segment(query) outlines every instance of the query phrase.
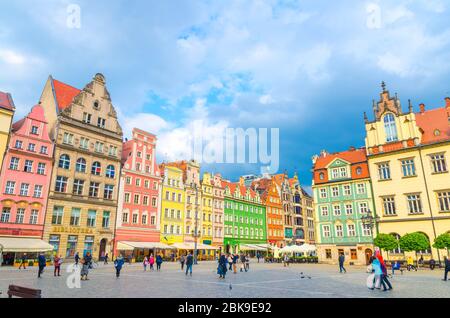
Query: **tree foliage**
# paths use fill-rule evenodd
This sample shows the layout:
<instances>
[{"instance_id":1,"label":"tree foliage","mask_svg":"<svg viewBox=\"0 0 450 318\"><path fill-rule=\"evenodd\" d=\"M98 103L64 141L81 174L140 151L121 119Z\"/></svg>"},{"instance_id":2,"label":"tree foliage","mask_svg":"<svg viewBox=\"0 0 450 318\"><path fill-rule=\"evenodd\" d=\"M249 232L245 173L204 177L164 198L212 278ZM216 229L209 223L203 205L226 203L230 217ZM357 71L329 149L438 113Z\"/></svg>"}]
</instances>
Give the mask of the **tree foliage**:
<instances>
[{"instance_id":1,"label":"tree foliage","mask_svg":"<svg viewBox=\"0 0 450 318\"><path fill-rule=\"evenodd\" d=\"M450 233L444 233L440 235L434 240L433 248L434 247L438 249L450 249Z\"/></svg>"},{"instance_id":2,"label":"tree foliage","mask_svg":"<svg viewBox=\"0 0 450 318\"><path fill-rule=\"evenodd\" d=\"M391 234L387 234L379 233L375 239L374 240L374 244L380 248L381 249L387 251L393 250L397 248L399 243L398 242L396 238L392 235Z\"/></svg>"},{"instance_id":3,"label":"tree foliage","mask_svg":"<svg viewBox=\"0 0 450 318\"><path fill-rule=\"evenodd\" d=\"M419 251L428 249L430 247L430 243L427 237L422 233L418 232L413 232L415 233L410 233L405 235L401 237L399 242L400 246L401 249L405 251L412 251L417 252Z\"/></svg>"}]
</instances>

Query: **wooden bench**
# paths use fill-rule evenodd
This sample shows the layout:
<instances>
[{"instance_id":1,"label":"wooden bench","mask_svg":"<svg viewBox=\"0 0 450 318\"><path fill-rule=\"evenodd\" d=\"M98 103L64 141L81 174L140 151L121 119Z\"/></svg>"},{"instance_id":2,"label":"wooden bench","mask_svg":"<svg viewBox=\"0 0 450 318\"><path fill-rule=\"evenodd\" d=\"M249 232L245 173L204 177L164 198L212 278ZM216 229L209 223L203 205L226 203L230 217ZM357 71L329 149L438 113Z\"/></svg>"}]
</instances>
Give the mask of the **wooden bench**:
<instances>
[{"instance_id":1,"label":"wooden bench","mask_svg":"<svg viewBox=\"0 0 450 318\"><path fill-rule=\"evenodd\" d=\"M9 285L8 291L7 293L10 299L14 296L22 298L41 298L41 290L34 289L13 285Z\"/></svg>"}]
</instances>

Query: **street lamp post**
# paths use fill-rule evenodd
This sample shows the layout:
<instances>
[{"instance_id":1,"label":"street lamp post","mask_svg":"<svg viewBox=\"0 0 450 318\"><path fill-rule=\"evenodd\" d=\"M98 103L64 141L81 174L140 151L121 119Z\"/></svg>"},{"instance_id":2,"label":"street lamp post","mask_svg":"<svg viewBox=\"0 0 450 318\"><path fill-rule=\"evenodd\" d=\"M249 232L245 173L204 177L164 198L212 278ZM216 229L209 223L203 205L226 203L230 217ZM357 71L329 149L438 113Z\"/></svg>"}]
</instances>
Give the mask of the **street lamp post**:
<instances>
[{"instance_id":1,"label":"street lamp post","mask_svg":"<svg viewBox=\"0 0 450 318\"><path fill-rule=\"evenodd\" d=\"M365 215L361 216L361 219L362 223L364 226L369 228L371 232L372 242L372 244L374 244L374 240L373 229L376 228L377 223L379 219L376 215L374 216L370 210L371 209L368 209Z\"/></svg>"}]
</instances>

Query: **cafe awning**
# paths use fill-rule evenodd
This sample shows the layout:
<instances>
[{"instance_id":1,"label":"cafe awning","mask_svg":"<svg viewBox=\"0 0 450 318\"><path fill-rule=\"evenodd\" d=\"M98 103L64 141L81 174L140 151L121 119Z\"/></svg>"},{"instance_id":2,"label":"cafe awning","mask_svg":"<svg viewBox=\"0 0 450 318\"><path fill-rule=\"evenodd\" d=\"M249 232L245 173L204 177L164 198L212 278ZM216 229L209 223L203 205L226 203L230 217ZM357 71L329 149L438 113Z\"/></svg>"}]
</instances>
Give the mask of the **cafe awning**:
<instances>
[{"instance_id":1,"label":"cafe awning","mask_svg":"<svg viewBox=\"0 0 450 318\"><path fill-rule=\"evenodd\" d=\"M261 247L256 245L248 244L243 244L239 246L239 249L243 251L267 251L267 248Z\"/></svg>"},{"instance_id":2,"label":"cafe awning","mask_svg":"<svg viewBox=\"0 0 450 318\"><path fill-rule=\"evenodd\" d=\"M117 249L120 250L125 251L137 249L175 249L172 246L158 242L143 242L123 241L119 241L117 245Z\"/></svg>"},{"instance_id":3,"label":"cafe awning","mask_svg":"<svg viewBox=\"0 0 450 318\"><path fill-rule=\"evenodd\" d=\"M178 249L183 250L194 250L195 248L195 244L190 242L188 243L184 242L186 243L174 243L172 246ZM215 250L219 249L219 247L210 245L203 244L201 243L197 243L197 250Z\"/></svg>"},{"instance_id":4,"label":"cafe awning","mask_svg":"<svg viewBox=\"0 0 450 318\"><path fill-rule=\"evenodd\" d=\"M51 251L55 248L48 243L42 240L33 238L13 237L0 237L0 250L3 252L28 252L32 253L41 252Z\"/></svg>"}]
</instances>

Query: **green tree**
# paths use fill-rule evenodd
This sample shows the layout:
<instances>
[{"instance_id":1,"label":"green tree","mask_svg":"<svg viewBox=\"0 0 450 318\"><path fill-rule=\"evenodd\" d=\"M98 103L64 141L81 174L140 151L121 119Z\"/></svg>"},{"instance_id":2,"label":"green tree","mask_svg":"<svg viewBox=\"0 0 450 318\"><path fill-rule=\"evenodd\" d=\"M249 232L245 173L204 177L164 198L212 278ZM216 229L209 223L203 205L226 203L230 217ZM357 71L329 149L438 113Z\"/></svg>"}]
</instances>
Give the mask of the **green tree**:
<instances>
[{"instance_id":1,"label":"green tree","mask_svg":"<svg viewBox=\"0 0 450 318\"><path fill-rule=\"evenodd\" d=\"M418 232L415 232L407 234L400 238L399 243L401 249L405 251L415 251L416 261L417 263L417 252L419 251L428 249L430 247L430 243L428 239L423 233Z\"/></svg>"},{"instance_id":2,"label":"green tree","mask_svg":"<svg viewBox=\"0 0 450 318\"><path fill-rule=\"evenodd\" d=\"M375 239L374 240L374 245L387 252L388 259L389 261L389 251L398 248L399 243L396 238L392 235L391 234L387 234L379 233Z\"/></svg>"},{"instance_id":3,"label":"green tree","mask_svg":"<svg viewBox=\"0 0 450 318\"><path fill-rule=\"evenodd\" d=\"M447 255L449 255L450 243L450 233L444 233L435 238L433 246L434 247L438 249L446 249L447 251Z\"/></svg>"}]
</instances>

